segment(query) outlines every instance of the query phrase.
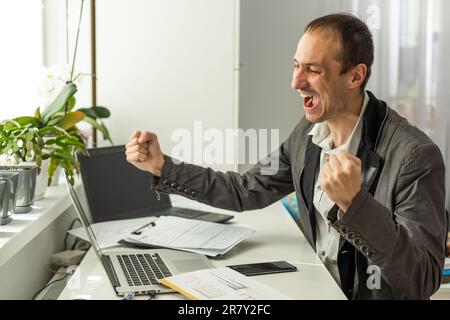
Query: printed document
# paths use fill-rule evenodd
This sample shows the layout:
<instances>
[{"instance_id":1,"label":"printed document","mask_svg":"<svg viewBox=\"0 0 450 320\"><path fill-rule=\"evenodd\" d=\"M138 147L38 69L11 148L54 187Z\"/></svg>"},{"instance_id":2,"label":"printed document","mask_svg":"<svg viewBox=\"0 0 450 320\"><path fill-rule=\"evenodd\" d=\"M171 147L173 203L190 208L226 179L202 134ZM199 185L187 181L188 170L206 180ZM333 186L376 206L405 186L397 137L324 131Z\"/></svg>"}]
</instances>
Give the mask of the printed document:
<instances>
[{"instance_id":1,"label":"printed document","mask_svg":"<svg viewBox=\"0 0 450 320\"><path fill-rule=\"evenodd\" d=\"M119 245L118 244L118 241L128 237L130 233L142 226L156 220L156 217L146 217L142 218L128 219L102 222L91 224L91 228L95 236L100 247L103 249ZM83 227L78 228L67 231L71 234L86 241L90 241Z\"/></svg>"},{"instance_id":2,"label":"printed document","mask_svg":"<svg viewBox=\"0 0 450 320\"><path fill-rule=\"evenodd\" d=\"M124 240L131 243L176 249L200 253L212 256L222 255L232 248L237 244L254 232L254 229L246 226L214 223L171 216L163 216L154 221L154 225L144 229L139 235L130 234L129 237Z\"/></svg>"},{"instance_id":3,"label":"printed document","mask_svg":"<svg viewBox=\"0 0 450 320\"><path fill-rule=\"evenodd\" d=\"M228 267L221 268L205 269L164 278L159 280L159 282L177 291L194 300L290 300L291 298L281 293L270 287L233 270Z\"/></svg>"}]
</instances>

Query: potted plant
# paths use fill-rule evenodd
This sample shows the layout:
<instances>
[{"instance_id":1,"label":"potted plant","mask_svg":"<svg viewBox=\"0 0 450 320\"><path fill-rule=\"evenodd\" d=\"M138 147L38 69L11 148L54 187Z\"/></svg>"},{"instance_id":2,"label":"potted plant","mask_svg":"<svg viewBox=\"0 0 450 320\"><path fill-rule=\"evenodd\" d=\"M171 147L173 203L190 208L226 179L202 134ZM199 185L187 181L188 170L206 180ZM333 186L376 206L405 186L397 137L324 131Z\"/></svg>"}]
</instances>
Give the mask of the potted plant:
<instances>
[{"instance_id":1,"label":"potted plant","mask_svg":"<svg viewBox=\"0 0 450 320\"><path fill-rule=\"evenodd\" d=\"M44 177L48 173L45 183L50 186L56 169L60 167L65 171L72 184L75 176L79 171L79 166L76 156L77 152L86 152L86 143L76 125L81 121L85 121L103 133L104 138L112 143L109 133L104 124L96 121L110 116L109 110L103 107L94 107L81 109L73 111L75 100L73 96L78 89L74 83L67 83L53 102L41 112L39 107L33 116L24 116L0 122L0 153L8 157L13 163L26 162L34 162L40 168L45 163Z\"/></svg>"}]
</instances>

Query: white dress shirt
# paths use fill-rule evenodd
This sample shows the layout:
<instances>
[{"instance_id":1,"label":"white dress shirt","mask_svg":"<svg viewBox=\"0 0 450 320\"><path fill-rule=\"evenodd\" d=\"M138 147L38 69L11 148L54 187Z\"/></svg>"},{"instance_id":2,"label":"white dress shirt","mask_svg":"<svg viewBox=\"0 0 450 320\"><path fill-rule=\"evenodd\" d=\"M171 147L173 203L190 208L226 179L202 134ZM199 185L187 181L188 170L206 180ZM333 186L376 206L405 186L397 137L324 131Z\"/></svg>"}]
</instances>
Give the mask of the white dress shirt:
<instances>
[{"instance_id":1,"label":"white dress shirt","mask_svg":"<svg viewBox=\"0 0 450 320\"><path fill-rule=\"evenodd\" d=\"M333 149L333 138L327 122L317 123L308 134L312 136L312 142L322 148L320 159L320 166L319 171L316 176L316 181L314 191L313 203L315 208L316 224L316 251L322 261L337 283L341 285L337 261L339 246L340 234L328 223L327 214L335 204L329 198L325 192L321 188L318 179L321 170L323 169L325 154L334 155L342 151L346 151L352 155L356 155L361 139L363 123L362 118L369 101L369 97L366 91L361 112L358 120L349 138L346 143L337 148Z\"/></svg>"}]
</instances>

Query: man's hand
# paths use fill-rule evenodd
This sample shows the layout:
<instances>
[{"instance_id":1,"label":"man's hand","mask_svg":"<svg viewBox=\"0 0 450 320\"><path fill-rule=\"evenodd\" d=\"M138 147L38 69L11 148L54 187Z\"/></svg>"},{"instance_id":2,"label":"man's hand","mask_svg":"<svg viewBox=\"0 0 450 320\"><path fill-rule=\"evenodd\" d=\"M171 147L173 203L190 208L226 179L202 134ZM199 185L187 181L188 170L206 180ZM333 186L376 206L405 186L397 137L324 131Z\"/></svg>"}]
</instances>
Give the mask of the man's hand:
<instances>
[{"instance_id":1,"label":"man's hand","mask_svg":"<svg viewBox=\"0 0 450 320\"><path fill-rule=\"evenodd\" d=\"M353 156L347 152L343 151L336 155L329 156L319 176L319 184L333 202L337 204L344 213L347 211L356 195L358 194L361 189L361 162L359 158Z\"/></svg>"},{"instance_id":2,"label":"man's hand","mask_svg":"<svg viewBox=\"0 0 450 320\"><path fill-rule=\"evenodd\" d=\"M135 131L130 138L130 140L126 146L126 157L127 161L142 170L147 171L156 176L160 176L164 162L164 155L161 150L156 134L145 131Z\"/></svg>"}]
</instances>

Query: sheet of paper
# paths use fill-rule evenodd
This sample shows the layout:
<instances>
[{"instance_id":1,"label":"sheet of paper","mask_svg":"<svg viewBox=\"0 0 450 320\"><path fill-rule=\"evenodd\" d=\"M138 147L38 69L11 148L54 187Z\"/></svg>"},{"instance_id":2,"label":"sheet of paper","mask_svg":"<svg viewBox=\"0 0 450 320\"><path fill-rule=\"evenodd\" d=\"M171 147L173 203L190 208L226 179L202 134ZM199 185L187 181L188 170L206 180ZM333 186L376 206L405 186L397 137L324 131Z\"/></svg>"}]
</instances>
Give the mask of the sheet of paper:
<instances>
[{"instance_id":1,"label":"sheet of paper","mask_svg":"<svg viewBox=\"0 0 450 320\"><path fill-rule=\"evenodd\" d=\"M170 247L171 248L169 249L174 249L184 251L206 255L211 257L215 257L223 255L227 252L232 248L234 247L234 245L224 250L205 249L185 248ZM157 247L131 238L126 238L124 239L126 244L136 245L144 247L154 248ZM165 247L165 248L169 248L169 247Z\"/></svg>"},{"instance_id":2,"label":"sheet of paper","mask_svg":"<svg viewBox=\"0 0 450 320\"><path fill-rule=\"evenodd\" d=\"M102 222L91 224L91 227L96 237L97 241L102 249L118 245L117 242L125 238L128 238L131 233L150 222L155 221L157 217L143 217L145 218L140 218L120 220ZM84 240L89 241L89 240L83 227L74 229L70 230L69 229L69 233L79 238Z\"/></svg>"},{"instance_id":3,"label":"sheet of paper","mask_svg":"<svg viewBox=\"0 0 450 320\"><path fill-rule=\"evenodd\" d=\"M163 284L177 291L194 300L290 300L291 298L279 292L274 289L255 280L241 274L229 268L219 268L200 270L194 272L186 273L169 277L159 280Z\"/></svg>"},{"instance_id":4,"label":"sheet of paper","mask_svg":"<svg viewBox=\"0 0 450 320\"><path fill-rule=\"evenodd\" d=\"M181 248L218 250L223 251L229 248L254 232L254 229L245 226L221 224L196 220L169 216L164 216L159 218L155 222L155 226L145 229L141 235L130 235L132 239L142 242L158 246Z\"/></svg>"}]
</instances>

